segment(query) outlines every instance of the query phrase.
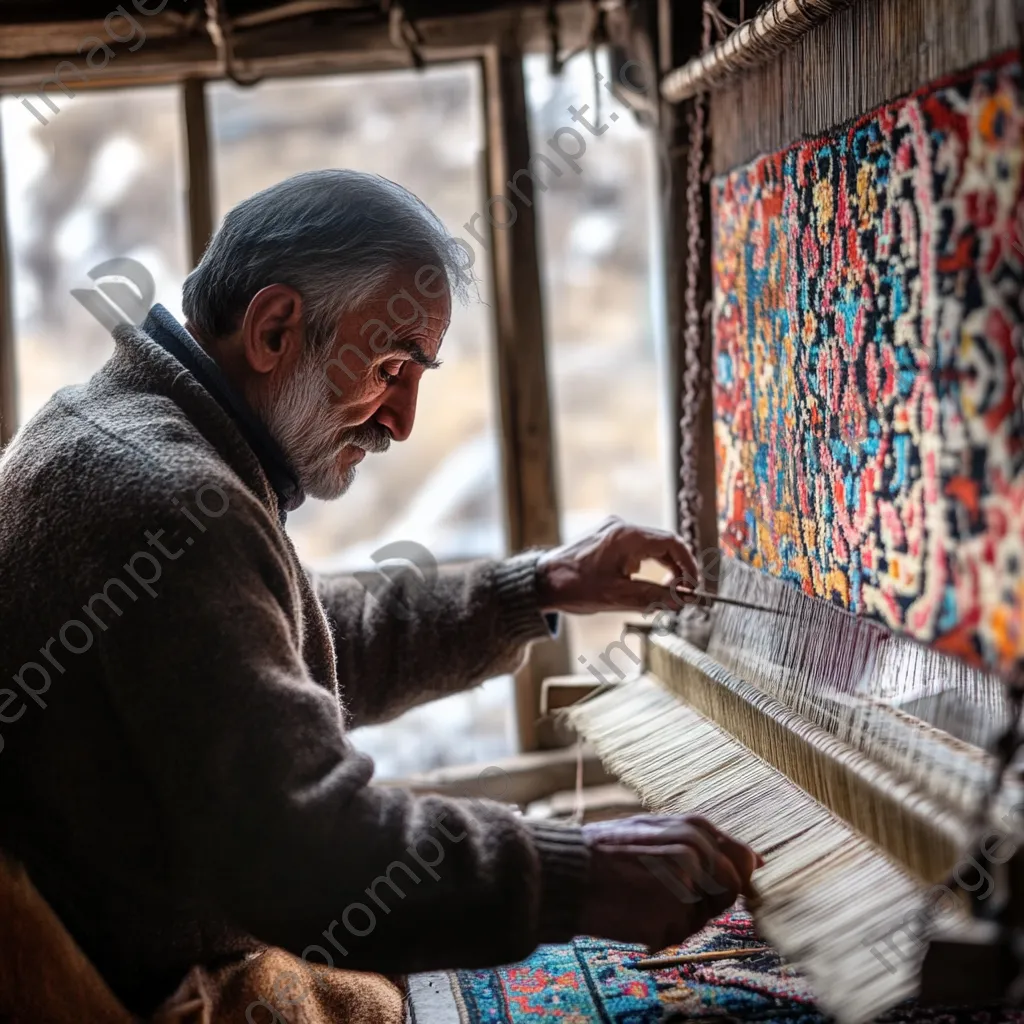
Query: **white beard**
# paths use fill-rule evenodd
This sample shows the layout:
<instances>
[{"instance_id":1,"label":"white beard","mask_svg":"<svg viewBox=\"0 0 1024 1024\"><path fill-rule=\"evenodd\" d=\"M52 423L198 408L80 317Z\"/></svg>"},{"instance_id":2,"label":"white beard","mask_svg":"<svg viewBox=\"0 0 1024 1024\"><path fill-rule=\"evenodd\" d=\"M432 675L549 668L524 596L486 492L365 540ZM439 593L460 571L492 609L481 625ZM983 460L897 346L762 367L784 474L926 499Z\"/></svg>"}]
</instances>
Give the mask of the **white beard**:
<instances>
[{"instance_id":1,"label":"white beard","mask_svg":"<svg viewBox=\"0 0 1024 1024\"><path fill-rule=\"evenodd\" d=\"M331 422L331 407L328 401L325 370L326 360L307 350L295 371L265 397L253 396L252 403L256 413L288 458L298 477L300 485L307 495L322 500L334 500L346 492L355 478L356 466L338 467L338 456L346 441L339 439L336 432L328 433L324 427Z\"/></svg>"}]
</instances>

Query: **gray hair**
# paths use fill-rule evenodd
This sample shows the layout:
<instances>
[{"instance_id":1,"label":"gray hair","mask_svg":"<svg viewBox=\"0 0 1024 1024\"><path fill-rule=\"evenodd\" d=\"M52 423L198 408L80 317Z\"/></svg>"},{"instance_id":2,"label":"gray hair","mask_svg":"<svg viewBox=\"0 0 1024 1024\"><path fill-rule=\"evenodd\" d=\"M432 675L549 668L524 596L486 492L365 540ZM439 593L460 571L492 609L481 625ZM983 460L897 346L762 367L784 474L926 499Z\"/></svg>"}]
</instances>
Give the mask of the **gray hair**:
<instances>
[{"instance_id":1,"label":"gray hair","mask_svg":"<svg viewBox=\"0 0 1024 1024\"><path fill-rule=\"evenodd\" d=\"M182 311L205 339L217 339L235 330L254 295L269 284L284 284L295 288L303 297L310 340L318 346L333 337L340 314L368 300L396 271L414 271L427 266L436 267L446 276L449 292L463 297L472 275L465 245L452 237L435 214L411 192L381 176L352 170L328 169L298 174L259 192L233 207L211 240L200 262L183 283Z\"/></svg>"}]
</instances>

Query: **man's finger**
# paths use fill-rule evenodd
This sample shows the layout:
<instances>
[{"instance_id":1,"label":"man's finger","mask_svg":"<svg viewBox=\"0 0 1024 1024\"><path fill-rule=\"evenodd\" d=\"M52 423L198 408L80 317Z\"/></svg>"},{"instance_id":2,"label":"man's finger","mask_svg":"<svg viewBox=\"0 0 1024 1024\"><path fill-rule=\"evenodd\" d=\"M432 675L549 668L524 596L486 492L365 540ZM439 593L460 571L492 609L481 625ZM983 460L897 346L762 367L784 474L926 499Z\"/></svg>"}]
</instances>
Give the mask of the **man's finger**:
<instances>
[{"instance_id":1,"label":"man's finger","mask_svg":"<svg viewBox=\"0 0 1024 1024\"><path fill-rule=\"evenodd\" d=\"M744 879L731 859L713 847L704 848L692 836L675 844L663 846L635 845L615 846L616 853L625 856L633 856L664 884L668 874L681 881L699 898L716 898L728 892L727 907L744 888Z\"/></svg>"},{"instance_id":2,"label":"man's finger","mask_svg":"<svg viewBox=\"0 0 1024 1024\"><path fill-rule=\"evenodd\" d=\"M699 576L695 559L681 538L666 531L643 531L643 557L659 561L668 568L676 571L677 575L688 575L695 579Z\"/></svg>"},{"instance_id":3,"label":"man's finger","mask_svg":"<svg viewBox=\"0 0 1024 1024\"><path fill-rule=\"evenodd\" d=\"M750 847L727 836L721 838L719 842L721 852L734 866L741 883L740 890L747 895L751 895L750 882L753 871L763 864L763 859Z\"/></svg>"},{"instance_id":4,"label":"man's finger","mask_svg":"<svg viewBox=\"0 0 1024 1024\"><path fill-rule=\"evenodd\" d=\"M660 842L666 844L682 841L689 842L699 835L705 839L706 846L702 844L701 848L705 855L708 848L712 848L715 856L726 859L732 865L730 874L736 878L737 891L750 895L750 879L754 870L763 865L764 860L755 850L722 831L711 822L699 815L689 815L668 825L658 838Z\"/></svg>"},{"instance_id":5,"label":"man's finger","mask_svg":"<svg viewBox=\"0 0 1024 1024\"><path fill-rule=\"evenodd\" d=\"M730 894L726 906L731 905L738 893L743 889L744 881L741 873L733 860L706 835L692 828L681 842L685 845L699 850L700 874L693 876L693 883L705 897L719 897L725 889Z\"/></svg>"},{"instance_id":6,"label":"man's finger","mask_svg":"<svg viewBox=\"0 0 1024 1024\"><path fill-rule=\"evenodd\" d=\"M742 890L742 885L734 866L723 856L717 855L710 866L701 863L701 859L693 849L683 846L673 853L640 853L638 860L677 900L686 905L704 904L714 913L718 913L732 905Z\"/></svg>"},{"instance_id":7,"label":"man's finger","mask_svg":"<svg viewBox=\"0 0 1024 1024\"><path fill-rule=\"evenodd\" d=\"M677 832L674 841L692 846L699 850L704 867L711 867L720 854L714 837L707 832L686 821Z\"/></svg>"},{"instance_id":8,"label":"man's finger","mask_svg":"<svg viewBox=\"0 0 1024 1024\"><path fill-rule=\"evenodd\" d=\"M630 573L636 571L644 560L656 560L666 568L678 575L690 575L696 579L698 570L695 559L680 537L668 531L634 526L619 522L611 526L615 547L620 557L625 556L625 566Z\"/></svg>"}]
</instances>

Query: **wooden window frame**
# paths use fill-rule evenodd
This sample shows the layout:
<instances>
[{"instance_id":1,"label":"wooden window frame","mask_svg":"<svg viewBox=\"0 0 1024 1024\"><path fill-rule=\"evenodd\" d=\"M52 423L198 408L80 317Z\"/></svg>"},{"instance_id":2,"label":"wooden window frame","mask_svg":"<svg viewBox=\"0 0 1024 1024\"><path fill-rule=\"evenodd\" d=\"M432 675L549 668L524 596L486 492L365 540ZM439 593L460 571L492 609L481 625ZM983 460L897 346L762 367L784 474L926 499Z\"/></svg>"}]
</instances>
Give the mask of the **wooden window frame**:
<instances>
[{"instance_id":1,"label":"wooden window frame","mask_svg":"<svg viewBox=\"0 0 1024 1024\"><path fill-rule=\"evenodd\" d=\"M206 81L201 78L188 78L181 84L181 102L184 126L187 183L186 192L190 270L198 264L213 233L214 219L213 173L206 92Z\"/></svg>"},{"instance_id":2,"label":"wooden window frame","mask_svg":"<svg viewBox=\"0 0 1024 1024\"><path fill-rule=\"evenodd\" d=\"M517 188L525 198L506 207L517 211L509 226L490 230L497 374L500 401L508 550L513 552L559 544L561 511L556 480L555 446L548 377L536 207L532 179L528 174ZM487 49L482 58L484 82L487 149L487 191L489 199L506 195L513 174L530 166L529 118L522 51L507 42ZM540 722L542 686L545 677L569 674L568 638L564 627L558 637L533 644L525 663L515 676L516 712L520 748L525 751L558 745L558 739L547 723ZM503 213L493 219L500 226Z\"/></svg>"}]
</instances>

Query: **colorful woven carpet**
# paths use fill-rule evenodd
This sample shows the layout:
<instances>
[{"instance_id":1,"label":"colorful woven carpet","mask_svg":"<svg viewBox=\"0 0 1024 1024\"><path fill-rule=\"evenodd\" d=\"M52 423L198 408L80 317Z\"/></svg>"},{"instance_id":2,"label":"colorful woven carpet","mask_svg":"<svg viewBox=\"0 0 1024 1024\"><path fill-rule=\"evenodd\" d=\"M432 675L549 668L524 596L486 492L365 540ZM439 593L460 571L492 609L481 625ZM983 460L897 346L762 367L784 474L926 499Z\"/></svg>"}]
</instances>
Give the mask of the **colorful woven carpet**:
<instances>
[{"instance_id":1,"label":"colorful woven carpet","mask_svg":"<svg viewBox=\"0 0 1024 1024\"><path fill-rule=\"evenodd\" d=\"M720 532L725 547L756 568L976 663L1004 669L1024 654L1024 249L1023 130L1020 59L1008 56L893 102L826 136L757 160L713 182L715 426Z\"/></svg>"},{"instance_id":2,"label":"colorful woven carpet","mask_svg":"<svg viewBox=\"0 0 1024 1024\"><path fill-rule=\"evenodd\" d=\"M806 983L771 950L755 958L707 962L653 971L640 971L629 965L645 953L638 947L604 942L580 938L570 945L543 946L522 964L491 970L464 971L432 975L434 985L446 988L443 1004L435 1000L432 1014L414 995L410 1024L455 1024L531 1024L542 1017L563 1024L653 1024L660 1021L725 1019L783 1024L827 1024L828 1018L818 1011ZM1024 1011L929 1009L905 1006L879 1019L892 1024L969 1024L1024 1024ZM719 918L677 950L686 954L760 945L747 913L735 910Z\"/></svg>"}]
</instances>

